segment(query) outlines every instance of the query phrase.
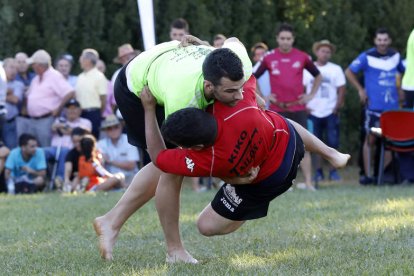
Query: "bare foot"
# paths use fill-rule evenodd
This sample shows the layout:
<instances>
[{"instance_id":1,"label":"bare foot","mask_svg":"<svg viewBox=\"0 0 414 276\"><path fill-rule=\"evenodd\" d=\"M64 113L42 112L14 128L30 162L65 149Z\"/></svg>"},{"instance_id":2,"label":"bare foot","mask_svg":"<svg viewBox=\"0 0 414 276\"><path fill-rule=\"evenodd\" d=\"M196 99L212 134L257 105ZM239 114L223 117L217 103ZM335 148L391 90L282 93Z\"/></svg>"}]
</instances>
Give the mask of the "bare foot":
<instances>
[{"instance_id":1,"label":"bare foot","mask_svg":"<svg viewBox=\"0 0 414 276\"><path fill-rule=\"evenodd\" d=\"M102 217L98 217L94 219L93 225L96 233L98 237L99 247L101 257L106 260L109 261L113 260L112 251L114 245L116 241L119 231L117 231L113 230L109 224L105 220L103 216Z\"/></svg>"},{"instance_id":2,"label":"bare foot","mask_svg":"<svg viewBox=\"0 0 414 276\"><path fill-rule=\"evenodd\" d=\"M331 156L331 157L327 159L333 167L338 169L341 168L345 167L348 161L351 157L349 154L344 154L334 150L335 151Z\"/></svg>"},{"instance_id":3,"label":"bare foot","mask_svg":"<svg viewBox=\"0 0 414 276\"><path fill-rule=\"evenodd\" d=\"M184 263L197 264L198 262L198 260L197 260L190 255L186 250L177 250L169 253L167 253L166 260L166 262L171 264L176 263L180 263L178 262Z\"/></svg>"}]
</instances>

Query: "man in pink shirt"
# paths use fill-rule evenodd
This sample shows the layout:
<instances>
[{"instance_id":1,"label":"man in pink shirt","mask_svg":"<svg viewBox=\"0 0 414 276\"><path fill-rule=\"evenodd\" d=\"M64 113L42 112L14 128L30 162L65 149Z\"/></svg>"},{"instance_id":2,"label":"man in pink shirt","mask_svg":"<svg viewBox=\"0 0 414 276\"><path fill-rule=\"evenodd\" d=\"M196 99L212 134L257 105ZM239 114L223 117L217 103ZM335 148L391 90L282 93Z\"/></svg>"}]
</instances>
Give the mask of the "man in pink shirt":
<instances>
[{"instance_id":1,"label":"man in pink shirt","mask_svg":"<svg viewBox=\"0 0 414 276\"><path fill-rule=\"evenodd\" d=\"M32 81L27 92L27 110L28 114L27 119L23 121L19 128L18 133L20 134L24 132L34 135L42 147L50 146L52 134L51 127L55 118L59 116L64 106L70 99L74 97L74 90L62 75L51 66L51 56L44 50L38 50L26 61L30 64L37 75Z\"/></svg>"},{"instance_id":2,"label":"man in pink shirt","mask_svg":"<svg viewBox=\"0 0 414 276\"><path fill-rule=\"evenodd\" d=\"M267 70L270 76L271 92L269 98L271 110L275 111L307 128L307 120L306 103L312 99L317 91L322 80L322 77L319 71L313 63L309 55L293 47L294 39L295 39L293 29L289 24L283 23L278 29L276 33L276 39L279 47L270 51L253 67L253 73L257 79ZM306 184L305 188L312 190L316 190L312 184L311 169L311 161L310 154L306 153L301 165L302 171L304 175ZM315 78L310 94L305 94L303 82L303 70L305 69L310 72Z\"/></svg>"}]
</instances>

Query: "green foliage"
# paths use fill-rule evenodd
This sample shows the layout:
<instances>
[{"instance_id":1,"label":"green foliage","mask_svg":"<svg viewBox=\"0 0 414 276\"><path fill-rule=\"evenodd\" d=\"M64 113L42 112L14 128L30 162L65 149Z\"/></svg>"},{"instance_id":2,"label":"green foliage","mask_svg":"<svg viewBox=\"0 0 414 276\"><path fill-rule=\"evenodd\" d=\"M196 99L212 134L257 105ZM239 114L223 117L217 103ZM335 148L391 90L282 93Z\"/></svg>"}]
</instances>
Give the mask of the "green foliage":
<instances>
[{"instance_id":1,"label":"green foliage","mask_svg":"<svg viewBox=\"0 0 414 276\"><path fill-rule=\"evenodd\" d=\"M201 265L165 265L165 244L153 200L147 204L128 220L122 229L114 250L114 262L105 262L100 259L97 246L97 240L92 225L93 218L103 214L112 208L122 194L117 192L79 195L41 194L21 196L10 196L0 195L0 227L2 231L0 238L0 253L2 260L0 275L294 275L414 275L414 269L412 263L414 235L414 193L412 187L363 187L349 183L335 186L325 186L315 193L297 190L285 193L270 204L268 217L247 222L237 231L229 235L206 238L198 234L195 223L198 214L213 197L213 192L200 193L196 194L188 188L183 189L181 205L181 233L188 251L201 261Z\"/></svg>"},{"instance_id":2,"label":"green foliage","mask_svg":"<svg viewBox=\"0 0 414 276\"><path fill-rule=\"evenodd\" d=\"M313 42L322 39L328 39L338 46L332 60L344 68L362 51L372 46L373 33L380 26L388 27L393 36L393 46L404 53L407 38L413 26L411 18L414 7L414 0L394 0L390 1L378 0L367 1L355 0L240 0L236 1L226 0L154 0L154 6L156 39L157 43L169 40L169 27L172 20L179 17L186 18L190 25L190 33L210 42L215 34L222 33L227 36L237 36L249 49L256 42L263 41L272 48L276 46L275 27L282 22L290 22L296 28L296 47L311 53ZM107 62L108 78L118 67L112 63L119 45L129 42L139 49L143 48L138 12L137 2L133 0L49 0L39 1L21 0L17 1L1 0L0 13L0 59L10 56L21 50L30 54L43 47L54 57L64 52L70 52L77 60L83 48L94 48L98 50L103 60ZM342 144L345 149L354 152L358 144L358 129L354 126L359 117L359 105L355 90L349 87L342 122ZM79 71L78 65L74 71Z\"/></svg>"}]
</instances>

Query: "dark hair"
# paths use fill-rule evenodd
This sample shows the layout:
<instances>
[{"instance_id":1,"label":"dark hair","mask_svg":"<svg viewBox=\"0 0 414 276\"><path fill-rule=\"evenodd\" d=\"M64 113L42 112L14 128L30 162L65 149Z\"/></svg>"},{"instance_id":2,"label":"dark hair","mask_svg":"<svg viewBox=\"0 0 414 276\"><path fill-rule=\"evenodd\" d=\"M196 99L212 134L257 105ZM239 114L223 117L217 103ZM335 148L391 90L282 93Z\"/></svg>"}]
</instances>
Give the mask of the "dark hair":
<instances>
[{"instance_id":1,"label":"dark hair","mask_svg":"<svg viewBox=\"0 0 414 276\"><path fill-rule=\"evenodd\" d=\"M94 152L96 148L96 140L94 136L89 134L86 135L81 138L80 142L81 154L84 155L86 160L90 160L93 156Z\"/></svg>"},{"instance_id":2,"label":"dark hair","mask_svg":"<svg viewBox=\"0 0 414 276\"><path fill-rule=\"evenodd\" d=\"M19 140L19 145L20 147L23 146L27 145L30 140L32 140L37 141L36 137L32 135L27 133L24 133L20 135Z\"/></svg>"},{"instance_id":3,"label":"dark hair","mask_svg":"<svg viewBox=\"0 0 414 276\"><path fill-rule=\"evenodd\" d=\"M202 68L204 79L209 81L213 83L213 85L219 85L222 77L226 77L233 81L237 81L241 80L244 76L243 65L239 57L231 50L227 48L221 48L213 51L207 55L203 63Z\"/></svg>"},{"instance_id":4,"label":"dark hair","mask_svg":"<svg viewBox=\"0 0 414 276\"><path fill-rule=\"evenodd\" d=\"M170 28L183 29L188 33L189 31L189 26L188 22L185 19L181 18L177 18L179 19L176 19L171 23Z\"/></svg>"},{"instance_id":5,"label":"dark hair","mask_svg":"<svg viewBox=\"0 0 414 276\"><path fill-rule=\"evenodd\" d=\"M387 34L391 39L391 36L387 28L381 27L377 29L375 33L375 37L377 37L378 34Z\"/></svg>"},{"instance_id":6,"label":"dark hair","mask_svg":"<svg viewBox=\"0 0 414 276\"><path fill-rule=\"evenodd\" d=\"M184 108L173 113L164 121L161 127L161 131L162 135L166 141L176 145L188 148L193 146L200 145L210 146L213 145L217 135L217 124L215 118L210 114L196 108Z\"/></svg>"},{"instance_id":7,"label":"dark hair","mask_svg":"<svg viewBox=\"0 0 414 276\"><path fill-rule=\"evenodd\" d=\"M76 127L72 129L71 136L75 136L75 135L79 136L83 136L87 134L88 133L90 132L85 129L81 127Z\"/></svg>"},{"instance_id":8,"label":"dark hair","mask_svg":"<svg viewBox=\"0 0 414 276\"><path fill-rule=\"evenodd\" d=\"M285 31L288 32L292 33L293 36L294 34L294 30L292 26L290 24L286 23L281 23L283 24L280 24L278 28L276 30L276 35L277 37L280 33Z\"/></svg>"}]
</instances>

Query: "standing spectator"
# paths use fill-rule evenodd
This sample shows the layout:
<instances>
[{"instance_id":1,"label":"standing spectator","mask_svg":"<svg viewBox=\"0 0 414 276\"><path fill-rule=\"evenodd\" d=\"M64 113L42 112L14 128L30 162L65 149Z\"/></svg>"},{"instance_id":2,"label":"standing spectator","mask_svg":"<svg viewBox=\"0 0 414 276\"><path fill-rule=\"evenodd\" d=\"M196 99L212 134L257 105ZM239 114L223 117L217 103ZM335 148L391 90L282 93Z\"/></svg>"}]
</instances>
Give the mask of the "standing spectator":
<instances>
[{"instance_id":1,"label":"standing spectator","mask_svg":"<svg viewBox=\"0 0 414 276\"><path fill-rule=\"evenodd\" d=\"M52 134L51 127L55 118L59 116L66 103L75 95L73 89L60 73L51 66L51 56L44 50L38 50L26 61L30 64L37 75L33 80L27 92L27 106L28 120L22 121L20 125L18 124L17 129L18 135L23 132L29 133L35 136L41 147L46 147L50 146Z\"/></svg>"},{"instance_id":2,"label":"standing spectator","mask_svg":"<svg viewBox=\"0 0 414 276\"><path fill-rule=\"evenodd\" d=\"M66 117L62 117L56 118L52 126L52 131L53 135L51 145L51 147L44 148L47 160L54 160L57 164L57 175L62 181L64 177L64 165L67 153L73 148L73 144L71 139L71 135L72 131L75 127L80 127L90 132L92 128L91 122L87 119L80 117L82 111L81 110L79 102L76 101L76 99L71 99L65 104Z\"/></svg>"},{"instance_id":3,"label":"standing spectator","mask_svg":"<svg viewBox=\"0 0 414 276\"><path fill-rule=\"evenodd\" d=\"M43 150L39 148L35 137L29 134L22 134L19 138L19 147L12 150L7 158L5 168L6 166L5 175L6 183L10 178L14 183L16 193L30 193L42 189L45 184L46 168L46 159Z\"/></svg>"},{"instance_id":4,"label":"standing spectator","mask_svg":"<svg viewBox=\"0 0 414 276\"><path fill-rule=\"evenodd\" d=\"M389 47L392 41L388 30L384 28L380 28L376 31L374 41L375 47L361 53L351 64L346 70L345 74L349 81L358 91L361 104L365 107L365 130L366 134L363 146L363 154L364 174L360 179L360 184L369 184L373 182L373 178L369 175L370 169L370 147L375 141L375 137L369 133L370 127L379 127L379 118L382 112L391 109L399 109L399 100L403 99L402 95L398 94L396 77L398 72L403 72L404 70L400 55L398 52ZM365 88L358 80L357 74L363 71ZM392 155L386 153L386 164L390 162Z\"/></svg>"},{"instance_id":5,"label":"standing spectator","mask_svg":"<svg viewBox=\"0 0 414 276\"><path fill-rule=\"evenodd\" d=\"M73 88L75 88L77 79L77 76L73 75L70 74L72 69L73 63L74 61L72 55L68 54L64 54L59 57L55 62L56 70L60 72Z\"/></svg>"},{"instance_id":6,"label":"standing spectator","mask_svg":"<svg viewBox=\"0 0 414 276\"><path fill-rule=\"evenodd\" d=\"M189 26L188 22L184 19L182 18L178 18L173 21L170 26L170 38L171 42L173 40L181 41L184 36L188 34L189 34Z\"/></svg>"},{"instance_id":7,"label":"standing spectator","mask_svg":"<svg viewBox=\"0 0 414 276\"><path fill-rule=\"evenodd\" d=\"M0 137L2 137L3 133L3 128L6 118L6 96L8 88L7 87L7 78L6 73L2 65L0 65Z\"/></svg>"},{"instance_id":8,"label":"standing spectator","mask_svg":"<svg viewBox=\"0 0 414 276\"><path fill-rule=\"evenodd\" d=\"M107 95L106 100L105 109L102 115L103 119L110 115L113 114L116 107L116 103L113 91L113 85L111 81L107 81L108 84L107 89ZM106 69L106 65L104 61L100 59L97 62L96 68L105 75Z\"/></svg>"},{"instance_id":9,"label":"standing spectator","mask_svg":"<svg viewBox=\"0 0 414 276\"><path fill-rule=\"evenodd\" d=\"M108 88L108 82L104 74L97 69L96 66L99 56L98 52L93 49L84 49L80 57L80 64L83 71L78 77L78 80L76 86L76 98L80 103L82 110L82 117L88 119L92 122L92 134L97 138L99 138L99 134L101 122L101 115L105 110L107 90Z\"/></svg>"},{"instance_id":10,"label":"standing spectator","mask_svg":"<svg viewBox=\"0 0 414 276\"><path fill-rule=\"evenodd\" d=\"M265 71L262 76L258 79L257 78L257 83L258 89L255 91L261 96L262 96L266 103L266 108L269 108L269 97L271 93L270 82L269 72ZM264 43L262 42L258 42L251 48L252 60L255 65L255 66L259 66L259 62L268 50L268 46Z\"/></svg>"},{"instance_id":11,"label":"standing spectator","mask_svg":"<svg viewBox=\"0 0 414 276\"><path fill-rule=\"evenodd\" d=\"M227 38L222 34L216 34L213 39L213 47L217 48L221 48L223 46L224 42Z\"/></svg>"},{"instance_id":12,"label":"standing spectator","mask_svg":"<svg viewBox=\"0 0 414 276\"><path fill-rule=\"evenodd\" d=\"M407 51L406 62L406 70L402 80L402 89L404 90L405 96L405 103L404 107L412 109L414 108L414 29L413 29L408 39L407 44L406 53Z\"/></svg>"},{"instance_id":13,"label":"standing spectator","mask_svg":"<svg viewBox=\"0 0 414 276\"><path fill-rule=\"evenodd\" d=\"M20 52L15 55L15 59L17 63L17 70L18 72L16 76L16 80L22 82L24 85L26 90L27 90L36 74L33 72L28 71L29 67L29 65L26 61L28 58L27 54L23 52Z\"/></svg>"},{"instance_id":14,"label":"standing spectator","mask_svg":"<svg viewBox=\"0 0 414 276\"><path fill-rule=\"evenodd\" d=\"M346 82L344 72L340 66L329 61L336 48L327 39L314 43L313 47L313 51L317 58L315 64L322 76L322 82L314 98L307 103L307 107L310 111L309 119L312 123L312 129L314 135L325 142L329 146L338 150L339 142L339 111L343 106L344 102L345 86ZM318 181L324 180L324 176L321 163L320 156L315 155L316 167L315 180ZM305 70L304 77L304 84L306 85L307 93L310 93L313 86L314 77ZM339 181L340 177L336 169L331 166L329 173L329 180L335 181Z\"/></svg>"},{"instance_id":15,"label":"standing spectator","mask_svg":"<svg viewBox=\"0 0 414 276\"><path fill-rule=\"evenodd\" d=\"M113 62L117 64L122 64L120 65L125 66L128 62L141 53L141 51L134 49L131 44L124 44L118 47L118 56L113 59ZM108 95L106 96L110 99L106 101L112 103L112 110L116 110L116 103L114 97L114 86L116 78L122 68L123 67L121 67L114 72L111 78L110 85L111 89L108 91Z\"/></svg>"},{"instance_id":16,"label":"standing spectator","mask_svg":"<svg viewBox=\"0 0 414 276\"><path fill-rule=\"evenodd\" d=\"M253 70L255 77L259 78L266 70L269 71L271 87L271 93L269 98L271 110L275 111L307 128L307 114L305 105L314 97L322 79L319 71L313 63L309 55L293 47L293 44L295 40L293 27L283 22L276 32L276 39L279 47L266 54ZM305 188L312 190L316 190L312 184L311 160L310 153L306 152L301 164L301 168L305 178ZM307 69L315 79L310 94L304 94L303 77L303 69Z\"/></svg>"},{"instance_id":17,"label":"standing spectator","mask_svg":"<svg viewBox=\"0 0 414 276\"><path fill-rule=\"evenodd\" d=\"M122 126L116 115L110 115L103 121L102 126L103 131L105 131L106 137L98 142L98 148L103 156L105 169L107 169L110 173L115 174L120 172L124 174L126 183L129 184L133 177L138 172L137 163L139 159L138 149L128 143L127 135L122 133Z\"/></svg>"},{"instance_id":18,"label":"standing spectator","mask_svg":"<svg viewBox=\"0 0 414 276\"><path fill-rule=\"evenodd\" d=\"M6 111L7 109L6 120L3 130L3 140L5 144L9 149L14 149L17 145L17 138L16 119L19 114L20 107L22 103L24 96L24 90L25 88L23 83L15 79L17 74L17 62L12 58L6 58L3 63L7 79Z\"/></svg>"}]
</instances>

